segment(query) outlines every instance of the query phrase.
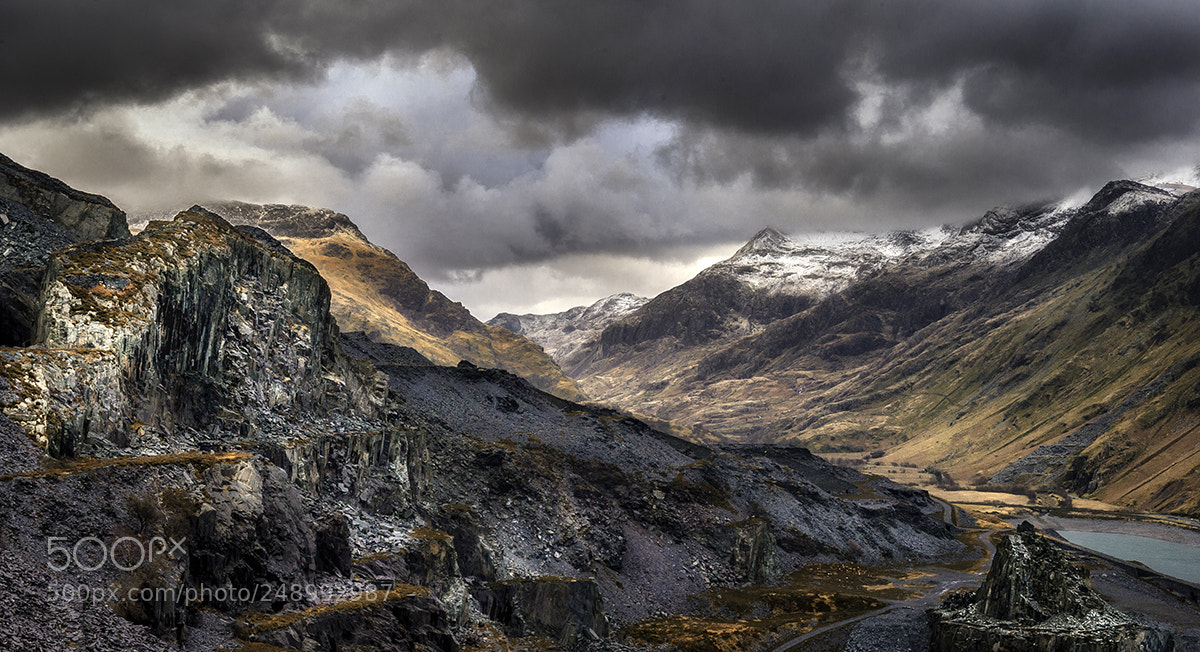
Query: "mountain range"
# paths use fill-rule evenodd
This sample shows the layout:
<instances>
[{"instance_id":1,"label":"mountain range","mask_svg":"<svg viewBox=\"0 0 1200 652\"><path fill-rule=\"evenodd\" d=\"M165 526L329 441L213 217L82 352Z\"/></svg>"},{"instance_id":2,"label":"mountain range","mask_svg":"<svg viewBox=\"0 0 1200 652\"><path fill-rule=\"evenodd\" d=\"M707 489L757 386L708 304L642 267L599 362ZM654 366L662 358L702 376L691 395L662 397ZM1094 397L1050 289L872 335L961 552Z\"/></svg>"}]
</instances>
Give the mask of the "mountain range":
<instances>
[{"instance_id":1,"label":"mountain range","mask_svg":"<svg viewBox=\"0 0 1200 652\"><path fill-rule=\"evenodd\" d=\"M704 446L672 436L618 410L576 403L540 390L515 374L464 359L445 367L409 347L378 341L373 332L345 332L334 309L337 291L361 291L377 269L408 270L400 261L364 241L345 217L323 210L235 205L194 206L130 232L124 214L110 202L3 159L0 163L0 202L5 341L0 344L0 568L0 647L11 649L174 650L356 650L564 649L597 651L652 647L660 631L706 633L729 622L725 606L696 599L708 591L771 585L812 563L904 563L977 558L944 508L923 492L831 464L801 448ZM814 598L802 587L761 591L738 603L755 611L772 610L780 590L797 604L789 613L739 628L736 645L759 643L847 607L879 604L868 596ZM408 273L378 314L423 307L422 333L489 333Z\"/></svg>"},{"instance_id":2,"label":"mountain range","mask_svg":"<svg viewBox=\"0 0 1200 652\"><path fill-rule=\"evenodd\" d=\"M1116 181L1078 207L1059 202L993 210L966 226L872 235L838 234L793 239L766 228L730 257L634 309L617 314L597 334L591 325L606 320L594 315L580 327L570 321L579 309L548 317L522 316L519 323L553 323L559 331L592 329L589 339L563 348L542 329L522 331L549 350L589 396L646 415L698 427L727 441L799 443L824 452L881 452L883 460L931 467L963 480L989 479L1066 490L1142 509L1196 513L1200 508L1200 451L1197 331L1200 197L1190 186Z\"/></svg>"}]
</instances>

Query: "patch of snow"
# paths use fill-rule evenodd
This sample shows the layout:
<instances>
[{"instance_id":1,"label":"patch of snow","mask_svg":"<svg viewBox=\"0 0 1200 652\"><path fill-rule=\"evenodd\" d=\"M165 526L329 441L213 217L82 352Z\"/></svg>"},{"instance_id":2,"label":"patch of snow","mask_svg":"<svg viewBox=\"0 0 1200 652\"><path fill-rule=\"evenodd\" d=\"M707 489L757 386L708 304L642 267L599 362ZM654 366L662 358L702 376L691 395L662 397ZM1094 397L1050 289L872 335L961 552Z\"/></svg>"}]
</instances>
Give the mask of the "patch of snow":
<instances>
[{"instance_id":1,"label":"patch of snow","mask_svg":"<svg viewBox=\"0 0 1200 652\"><path fill-rule=\"evenodd\" d=\"M547 354L560 363L566 360L607 326L633 312L650 300L630 293L620 293L603 298L588 306L578 306L559 313L514 315L501 313L487 323L515 330L513 322L519 324L519 333L543 347Z\"/></svg>"},{"instance_id":2,"label":"patch of snow","mask_svg":"<svg viewBox=\"0 0 1200 652\"><path fill-rule=\"evenodd\" d=\"M1147 192L1130 191L1123 194L1108 205L1105 212L1111 216L1116 216L1122 213L1130 212L1148 203L1166 203L1171 201L1171 199L1160 194L1154 194Z\"/></svg>"},{"instance_id":3,"label":"patch of snow","mask_svg":"<svg viewBox=\"0 0 1200 652\"><path fill-rule=\"evenodd\" d=\"M912 254L936 247L953 232L941 227L930 229L872 234L841 232L827 232L807 234L790 238L772 229L765 229L730 258L706 269L704 273L731 274L755 290L821 298L839 291L861 276Z\"/></svg>"}]
</instances>

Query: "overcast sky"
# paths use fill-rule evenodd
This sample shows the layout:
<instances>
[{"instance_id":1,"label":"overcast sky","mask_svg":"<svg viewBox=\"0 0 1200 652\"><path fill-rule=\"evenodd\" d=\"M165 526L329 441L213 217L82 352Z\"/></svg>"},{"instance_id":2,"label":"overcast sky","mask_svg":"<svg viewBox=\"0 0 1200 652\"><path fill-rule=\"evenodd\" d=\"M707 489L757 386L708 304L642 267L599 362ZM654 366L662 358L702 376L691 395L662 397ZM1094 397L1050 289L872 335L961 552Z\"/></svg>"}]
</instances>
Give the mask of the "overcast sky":
<instances>
[{"instance_id":1,"label":"overcast sky","mask_svg":"<svg viewBox=\"0 0 1200 652\"><path fill-rule=\"evenodd\" d=\"M222 199L319 205L346 213L376 242L394 251L429 282L485 319L498 311L555 311L622 290L652 295L684 280L770 224L790 233L829 230L873 231L969 221L994 206L1070 196L1116 178L1191 171L1200 160L1200 14L1194 2L889 0L419 0L5 0L0 3L0 153L112 199L130 213Z\"/></svg>"}]
</instances>

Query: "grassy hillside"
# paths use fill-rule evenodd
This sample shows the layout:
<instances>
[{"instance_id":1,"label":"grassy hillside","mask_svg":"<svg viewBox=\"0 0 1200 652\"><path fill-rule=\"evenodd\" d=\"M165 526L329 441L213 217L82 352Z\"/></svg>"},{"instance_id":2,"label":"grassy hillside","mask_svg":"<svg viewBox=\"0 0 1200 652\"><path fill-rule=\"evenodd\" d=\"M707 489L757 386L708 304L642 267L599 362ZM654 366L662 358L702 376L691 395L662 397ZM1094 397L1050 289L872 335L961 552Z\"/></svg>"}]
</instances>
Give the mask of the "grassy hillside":
<instances>
[{"instance_id":1,"label":"grassy hillside","mask_svg":"<svg viewBox=\"0 0 1200 652\"><path fill-rule=\"evenodd\" d=\"M461 305L432 290L402 261L386 250L343 230L325 237L303 238L280 237L281 242L297 255L313 264L328 282L333 295L331 309L343 331L363 330L376 340L414 348L437 364L453 365L464 359L484 367L504 369L527 379L537 387L563 398L579 401L583 396L577 385L535 344L507 330L482 324Z\"/></svg>"},{"instance_id":2,"label":"grassy hillside","mask_svg":"<svg viewBox=\"0 0 1200 652\"><path fill-rule=\"evenodd\" d=\"M1107 501L1153 510L1200 512L1200 296L1200 199L1191 199L1169 216L1171 226L1151 240L1093 269L1085 266L1049 279L1030 279L1011 288L1016 292L1039 285L1048 288L996 314L961 311L928 327L894 348L882 362L870 361L848 375L852 379L822 394L822 405L809 404L809 419L786 438L820 446L887 449L884 459L935 466L962 480L991 476L1043 445L1056 443L1063 448L1046 468L1023 469L1012 476L1019 481L1056 485ZM1080 440L1074 449L1063 441L1071 434Z\"/></svg>"},{"instance_id":3,"label":"grassy hillside","mask_svg":"<svg viewBox=\"0 0 1200 652\"><path fill-rule=\"evenodd\" d=\"M801 313L773 323L759 333L734 341L687 347L666 339L604 352L581 381L585 390L629 409L701 427L731 440L796 442L820 452L886 452L881 461L937 467L961 482L990 478L1054 487L1139 509L1200 513L1200 237L1200 196L1187 196L1171 209L1152 207L1121 213L1106 210L1136 183L1107 186L1051 246L1016 268L983 268L970 264L906 265L875 275Z\"/></svg>"}]
</instances>

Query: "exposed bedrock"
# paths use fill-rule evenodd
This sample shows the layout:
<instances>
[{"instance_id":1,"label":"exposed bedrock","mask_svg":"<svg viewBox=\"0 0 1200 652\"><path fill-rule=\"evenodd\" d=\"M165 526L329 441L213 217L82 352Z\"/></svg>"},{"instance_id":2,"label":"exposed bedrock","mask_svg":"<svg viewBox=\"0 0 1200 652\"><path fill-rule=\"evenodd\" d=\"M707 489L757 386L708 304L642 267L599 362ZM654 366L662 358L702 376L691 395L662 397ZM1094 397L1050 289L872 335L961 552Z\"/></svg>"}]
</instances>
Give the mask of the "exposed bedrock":
<instances>
[{"instance_id":1,"label":"exposed bedrock","mask_svg":"<svg viewBox=\"0 0 1200 652\"><path fill-rule=\"evenodd\" d=\"M981 587L972 594L958 594L948 597L939 609L933 611L932 650L943 651L1004 649L1019 652L1135 652L1154 652L1174 649L1171 636L1165 629L1139 621L1111 607L1085 583L1086 571L1071 564L1057 547L1034 532L1010 534L999 545L991 568Z\"/></svg>"}]
</instances>

